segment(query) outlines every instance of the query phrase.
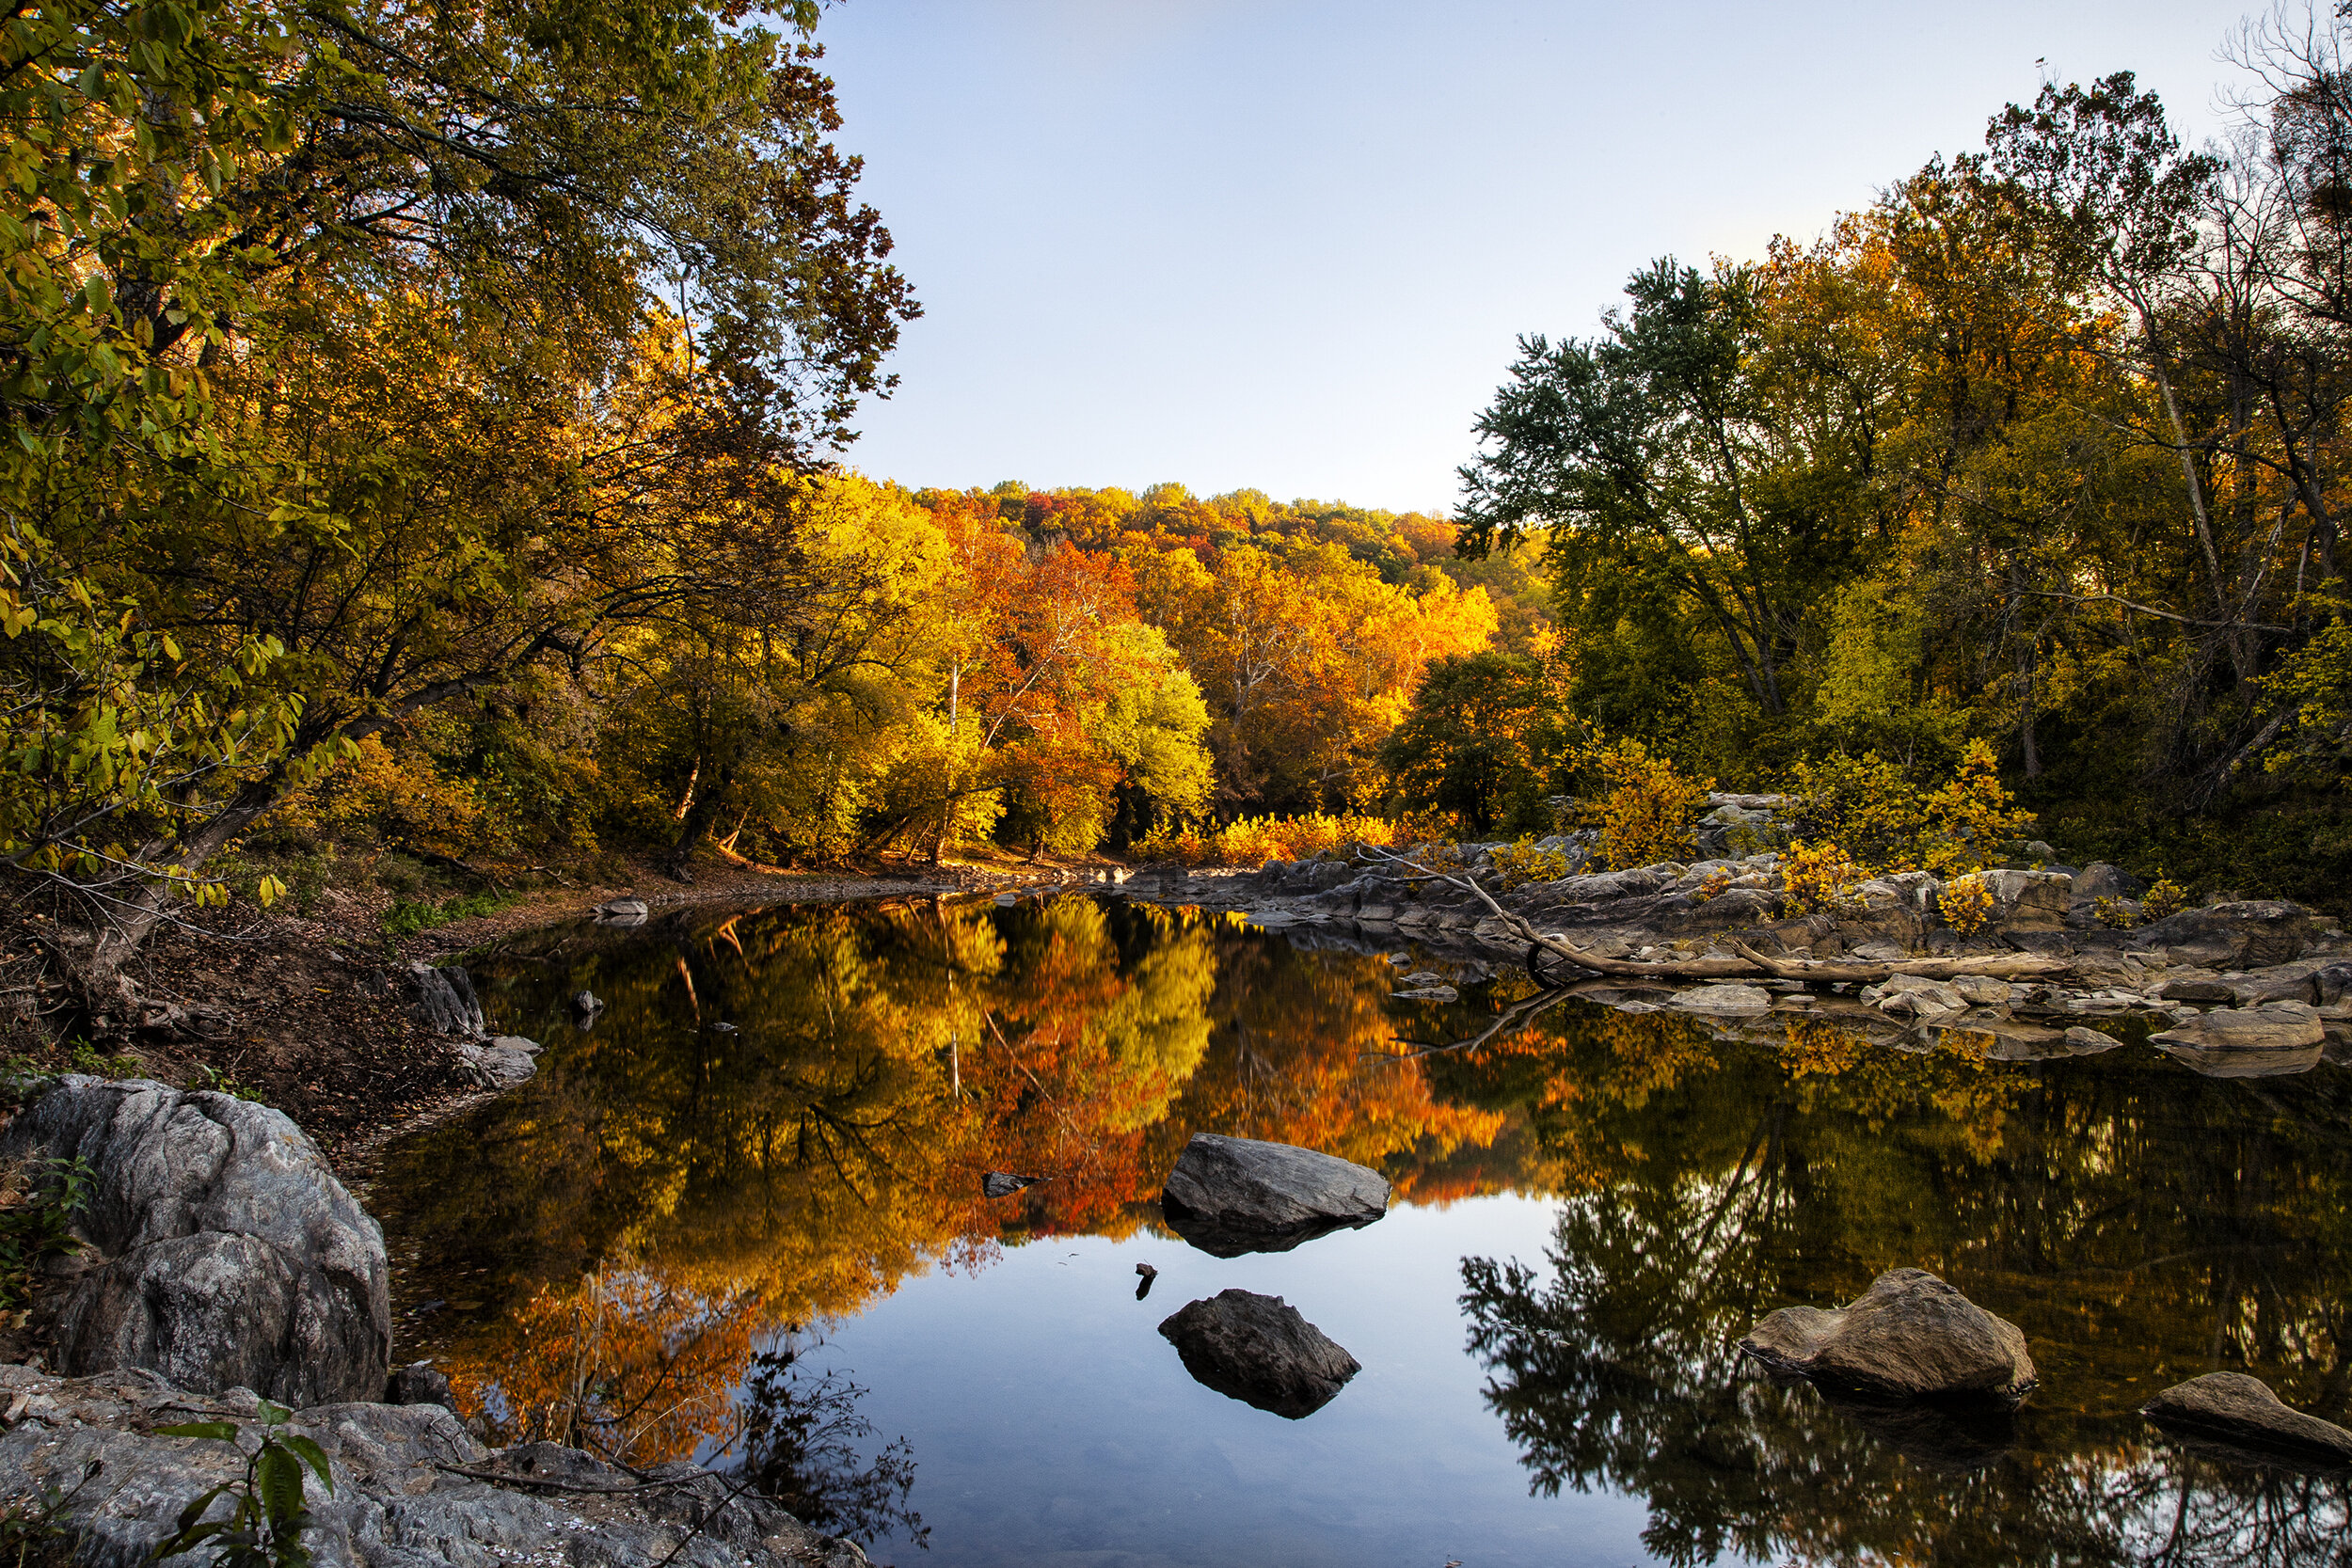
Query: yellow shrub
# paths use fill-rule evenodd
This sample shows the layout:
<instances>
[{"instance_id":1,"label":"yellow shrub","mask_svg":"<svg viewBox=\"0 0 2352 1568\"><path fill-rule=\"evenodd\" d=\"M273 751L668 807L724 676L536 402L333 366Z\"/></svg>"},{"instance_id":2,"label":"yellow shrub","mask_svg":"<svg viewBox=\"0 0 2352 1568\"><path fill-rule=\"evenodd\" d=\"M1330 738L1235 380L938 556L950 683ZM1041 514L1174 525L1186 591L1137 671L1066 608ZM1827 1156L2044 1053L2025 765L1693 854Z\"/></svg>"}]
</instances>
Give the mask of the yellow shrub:
<instances>
[{"instance_id":1,"label":"yellow shrub","mask_svg":"<svg viewBox=\"0 0 2352 1568\"><path fill-rule=\"evenodd\" d=\"M2150 920L2160 920L2183 911L2188 906L2185 889L2160 874L2158 880L2148 889L2141 901L2144 913Z\"/></svg>"},{"instance_id":2,"label":"yellow shrub","mask_svg":"<svg viewBox=\"0 0 2352 1568\"><path fill-rule=\"evenodd\" d=\"M1939 901L1941 911L1947 924L1963 935L1972 934L1984 927L1991 918L1994 901L1989 883L1981 874L1971 873L1947 883Z\"/></svg>"},{"instance_id":3,"label":"yellow shrub","mask_svg":"<svg viewBox=\"0 0 2352 1568\"><path fill-rule=\"evenodd\" d=\"M1812 846L1793 841L1783 858L1782 868L1788 898L1794 913L1835 912L1851 909L1855 903L1855 890L1870 877L1867 869L1852 861L1842 847L1831 841Z\"/></svg>"},{"instance_id":4,"label":"yellow shrub","mask_svg":"<svg viewBox=\"0 0 2352 1568\"><path fill-rule=\"evenodd\" d=\"M2137 917L2129 908L2126 900L2115 895L2103 895L2093 899L2093 915L2103 925L2112 928L2128 929L2137 924Z\"/></svg>"},{"instance_id":5,"label":"yellow shrub","mask_svg":"<svg viewBox=\"0 0 2352 1568\"><path fill-rule=\"evenodd\" d=\"M1597 851L1611 868L1626 868L1687 858L1695 845L1694 819L1714 782L1688 780L1666 757L1652 756L1639 741L1626 737L1588 754L1588 765L1597 770L1612 787L1594 811L1598 831Z\"/></svg>"},{"instance_id":6,"label":"yellow shrub","mask_svg":"<svg viewBox=\"0 0 2352 1568\"><path fill-rule=\"evenodd\" d=\"M1947 877L1978 871L1998 863L2033 826L2033 815L2017 807L1999 779L1995 753L1985 741L1969 742L1952 777L1930 791L1915 786L1899 765L1872 752L1859 759L1840 754L1797 765L1791 788L1801 798L1800 819L1813 837L1844 845L1891 872L1924 868Z\"/></svg>"},{"instance_id":7,"label":"yellow shrub","mask_svg":"<svg viewBox=\"0 0 2352 1568\"><path fill-rule=\"evenodd\" d=\"M1356 841L1389 847L1434 836L1432 823L1410 816L1392 821L1368 816L1311 814L1294 817L1244 817L1218 830L1187 828L1172 832L1162 832L1136 844L1133 853L1142 860L1171 860L1186 865L1261 866L1272 861L1300 861Z\"/></svg>"},{"instance_id":8,"label":"yellow shrub","mask_svg":"<svg viewBox=\"0 0 2352 1568\"><path fill-rule=\"evenodd\" d=\"M1531 835L1498 848L1493 855L1493 862L1506 891L1534 883L1554 880L1566 877L1570 868L1565 852L1557 847L1538 848Z\"/></svg>"},{"instance_id":9,"label":"yellow shrub","mask_svg":"<svg viewBox=\"0 0 2352 1568\"><path fill-rule=\"evenodd\" d=\"M1728 871L1719 869L1708 874L1692 895L1695 902L1708 902L1721 895L1730 888L1732 878Z\"/></svg>"}]
</instances>

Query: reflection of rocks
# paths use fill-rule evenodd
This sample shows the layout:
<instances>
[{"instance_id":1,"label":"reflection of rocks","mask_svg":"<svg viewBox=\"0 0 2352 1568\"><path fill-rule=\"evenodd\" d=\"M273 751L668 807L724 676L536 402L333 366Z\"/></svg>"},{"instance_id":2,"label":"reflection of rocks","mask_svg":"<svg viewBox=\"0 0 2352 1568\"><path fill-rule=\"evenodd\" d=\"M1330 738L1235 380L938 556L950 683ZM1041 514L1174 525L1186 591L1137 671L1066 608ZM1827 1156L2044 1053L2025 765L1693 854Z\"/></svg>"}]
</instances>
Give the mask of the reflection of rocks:
<instances>
[{"instance_id":1,"label":"reflection of rocks","mask_svg":"<svg viewBox=\"0 0 2352 1568\"><path fill-rule=\"evenodd\" d=\"M2323 1022L2312 1006L2298 1002L2274 1002L2253 1008L2212 1010L2151 1037L2150 1042L2200 1073L2216 1077L2265 1077L2304 1072L2317 1064L2325 1037Z\"/></svg>"},{"instance_id":2,"label":"reflection of rocks","mask_svg":"<svg viewBox=\"0 0 2352 1568\"><path fill-rule=\"evenodd\" d=\"M1186 1370L1200 1384L1232 1398L1291 1419L1299 1419L1327 1404L1360 1368L1359 1362L1279 1298L1230 1288L1213 1298L1194 1301L1160 1323L1159 1333L1176 1346Z\"/></svg>"},{"instance_id":3,"label":"reflection of rocks","mask_svg":"<svg viewBox=\"0 0 2352 1568\"><path fill-rule=\"evenodd\" d=\"M1905 1268L1884 1273L1855 1301L1838 1311L1799 1307L1774 1311L1740 1342L1743 1352L1772 1367L1804 1375L1826 1386L1899 1399L1966 1397L2015 1400L2032 1388L2038 1379L2020 1329L1975 1306L1951 1286L1925 1271Z\"/></svg>"},{"instance_id":4,"label":"reflection of rocks","mask_svg":"<svg viewBox=\"0 0 2352 1568\"><path fill-rule=\"evenodd\" d=\"M1875 1439L1915 1463L1950 1474L1979 1469L2000 1457L2016 1440L2015 1406L2005 1401L1893 1401L1862 1397L1850 1390L1811 1385L1823 1402ZM1807 1382L1797 1373L1769 1367L1766 1374L1780 1386Z\"/></svg>"},{"instance_id":5,"label":"reflection of rocks","mask_svg":"<svg viewBox=\"0 0 2352 1568\"><path fill-rule=\"evenodd\" d=\"M1390 1194L1389 1182L1375 1172L1327 1154L1285 1145L1202 1133L1192 1136L1168 1179L1161 1202L1169 1226L1193 1245L1219 1257L1286 1250L1336 1229L1360 1227L1383 1217Z\"/></svg>"},{"instance_id":6,"label":"reflection of rocks","mask_svg":"<svg viewBox=\"0 0 2352 1568\"><path fill-rule=\"evenodd\" d=\"M591 912L602 923L628 926L643 925L649 916L649 907L645 900L634 897L622 897L598 906Z\"/></svg>"},{"instance_id":7,"label":"reflection of rocks","mask_svg":"<svg viewBox=\"0 0 2352 1568\"><path fill-rule=\"evenodd\" d=\"M92 1249L71 1260L83 1272L41 1292L36 1308L56 1333L55 1363L73 1374L145 1367L188 1388L213 1392L241 1386L294 1406L383 1394L391 1337L387 1262L380 1229L336 1179L308 1137L278 1111L218 1093L181 1091L156 1083L66 1077L29 1104L0 1137L0 1155L87 1160L94 1172L90 1201L74 1225Z\"/></svg>"},{"instance_id":8,"label":"reflection of rocks","mask_svg":"<svg viewBox=\"0 0 2352 1568\"><path fill-rule=\"evenodd\" d=\"M989 1171L982 1175L982 1188L984 1196L989 1198L1002 1198L1019 1192L1042 1179L997 1171Z\"/></svg>"},{"instance_id":9,"label":"reflection of rocks","mask_svg":"<svg viewBox=\"0 0 2352 1568\"><path fill-rule=\"evenodd\" d=\"M1690 1011L1723 1013L1760 1012L1769 1009L1772 994L1758 987L1737 984L1708 984L1672 993L1672 1006Z\"/></svg>"},{"instance_id":10,"label":"reflection of rocks","mask_svg":"<svg viewBox=\"0 0 2352 1568\"><path fill-rule=\"evenodd\" d=\"M2261 1380L2240 1373L2216 1372L2163 1389L2143 1407L2143 1413L2166 1431L2248 1451L2254 1457L2277 1457L2331 1468L2352 1466L2352 1431L2287 1406Z\"/></svg>"}]
</instances>

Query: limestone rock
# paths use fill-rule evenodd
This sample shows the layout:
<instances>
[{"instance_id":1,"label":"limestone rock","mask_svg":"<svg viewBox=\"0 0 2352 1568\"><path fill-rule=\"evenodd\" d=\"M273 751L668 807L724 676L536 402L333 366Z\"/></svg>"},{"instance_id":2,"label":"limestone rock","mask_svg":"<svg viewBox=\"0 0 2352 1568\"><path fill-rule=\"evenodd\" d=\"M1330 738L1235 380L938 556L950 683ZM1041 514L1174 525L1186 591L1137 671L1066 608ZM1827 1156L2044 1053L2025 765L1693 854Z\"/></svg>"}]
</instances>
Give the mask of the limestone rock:
<instances>
[{"instance_id":1,"label":"limestone rock","mask_svg":"<svg viewBox=\"0 0 2352 1568\"><path fill-rule=\"evenodd\" d=\"M2223 970L2252 970L2288 962L2305 954L2318 931L2308 910L2286 901L2253 900L2229 902L2180 912L2132 932L2132 946L2164 951L2175 963L2197 964Z\"/></svg>"},{"instance_id":2,"label":"limestone rock","mask_svg":"<svg viewBox=\"0 0 2352 1568\"><path fill-rule=\"evenodd\" d=\"M1158 1324L1158 1332L1175 1345L1187 1371L1200 1383L1223 1394L1290 1419L1300 1419L1327 1403L1360 1368L1356 1359L1279 1298L1230 1288L1215 1297L1194 1301Z\"/></svg>"},{"instance_id":3,"label":"limestone rock","mask_svg":"<svg viewBox=\"0 0 2352 1568\"><path fill-rule=\"evenodd\" d=\"M43 1292L38 1310L56 1339L52 1360L70 1374L144 1367L186 1388L208 1393L241 1386L294 1407L380 1396L385 1387L391 1335L386 1257L380 1229L345 1190L306 1135L279 1111L217 1093L184 1091L145 1080L113 1082L69 1075L26 1106L0 1136L0 1155L84 1159L95 1172L90 1201L74 1227L90 1245L86 1272Z\"/></svg>"},{"instance_id":4,"label":"limestone rock","mask_svg":"<svg viewBox=\"0 0 2352 1568\"><path fill-rule=\"evenodd\" d=\"M433 1404L450 1407L452 1392L448 1378L429 1361L419 1361L395 1370L389 1377L382 1402L394 1405Z\"/></svg>"},{"instance_id":5,"label":"limestone rock","mask_svg":"<svg viewBox=\"0 0 2352 1568\"><path fill-rule=\"evenodd\" d=\"M1287 1145L1202 1133L1192 1136L1168 1179L1162 1197L1163 1212L1172 1228L1196 1247L1220 1257L1286 1250L1335 1229L1360 1227L1384 1216L1391 1184L1375 1172L1327 1154Z\"/></svg>"},{"instance_id":6,"label":"limestone rock","mask_svg":"<svg viewBox=\"0 0 2352 1568\"><path fill-rule=\"evenodd\" d=\"M1952 984L1911 975L1896 974L1875 989L1880 992L1874 1003L1882 1011L1894 1016L1929 1020L1966 1010L1970 1005L1964 993Z\"/></svg>"},{"instance_id":7,"label":"limestone rock","mask_svg":"<svg viewBox=\"0 0 2352 1568\"><path fill-rule=\"evenodd\" d=\"M1769 1366L1806 1377L1826 1386L1888 1399L1946 1398L2018 1399L2034 1386L2038 1377L2019 1328L1981 1309L1936 1275L1907 1267L1883 1274L1855 1301L1838 1311L1792 1307L1772 1313L1740 1343L1742 1351Z\"/></svg>"},{"instance_id":8,"label":"limestone rock","mask_svg":"<svg viewBox=\"0 0 2352 1568\"><path fill-rule=\"evenodd\" d=\"M516 1086L535 1075L535 1055L544 1048L523 1037L498 1037L479 1044L459 1044L457 1052L477 1082L485 1087L499 1091Z\"/></svg>"},{"instance_id":9,"label":"limestone rock","mask_svg":"<svg viewBox=\"0 0 2352 1568\"><path fill-rule=\"evenodd\" d=\"M1674 993L1668 1004L1673 1007L1690 1011L1722 1013L1761 1012L1770 1008L1772 994L1759 987L1733 983L1702 985Z\"/></svg>"},{"instance_id":10,"label":"limestone rock","mask_svg":"<svg viewBox=\"0 0 2352 1568\"><path fill-rule=\"evenodd\" d=\"M469 977L464 969L453 965L439 969L419 959L408 966L417 997L412 1009L421 1022L438 1034L470 1041L482 1038L487 1033L485 1018Z\"/></svg>"},{"instance_id":11,"label":"limestone rock","mask_svg":"<svg viewBox=\"0 0 2352 1568\"><path fill-rule=\"evenodd\" d=\"M1992 926L1998 931L2061 929L2074 899L2073 878L2067 874L2002 869L1993 869L1982 873L1984 884L1993 895Z\"/></svg>"},{"instance_id":12,"label":"limestone rock","mask_svg":"<svg viewBox=\"0 0 2352 1568\"><path fill-rule=\"evenodd\" d=\"M2176 1385L2156 1394L2142 1412L2165 1429L2233 1446L2337 1466L2352 1466L2352 1431L2287 1406L2260 1380L2244 1374L2217 1371Z\"/></svg>"},{"instance_id":13,"label":"limestone rock","mask_svg":"<svg viewBox=\"0 0 2352 1568\"><path fill-rule=\"evenodd\" d=\"M292 1430L317 1442L329 1455L334 1493L305 1478L312 1523L302 1538L316 1568L488 1568L537 1560L582 1568L865 1568L867 1560L855 1544L821 1535L756 1494L727 1500L733 1485L689 1464L672 1463L644 1472L661 1486L637 1488L639 1478L582 1452L544 1444L493 1454L441 1404L324 1404L297 1414ZM62 1381L24 1367L0 1365L0 1399L24 1403L24 1417L0 1439L0 1497L35 1497L54 1478L60 1491L71 1489L93 1461L99 1465L57 1521L84 1538L76 1561L122 1568L145 1562L188 1500L244 1473L245 1456L228 1441L156 1436L153 1424L228 1418L250 1422L256 1411L249 1394L210 1401L135 1370ZM510 1475L584 1490L499 1484L446 1467Z\"/></svg>"},{"instance_id":14,"label":"limestone rock","mask_svg":"<svg viewBox=\"0 0 2352 1568\"><path fill-rule=\"evenodd\" d=\"M2249 1009L2216 1008L2151 1037L2151 1043L2166 1050L2244 1052L2295 1051L2321 1045L2325 1031L2316 1011L2306 1002L2272 1002Z\"/></svg>"},{"instance_id":15,"label":"limestone rock","mask_svg":"<svg viewBox=\"0 0 2352 1568\"><path fill-rule=\"evenodd\" d=\"M635 897L623 897L609 901L596 907L592 912L601 922L619 925L641 925L648 918L650 911L646 900Z\"/></svg>"}]
</instances>

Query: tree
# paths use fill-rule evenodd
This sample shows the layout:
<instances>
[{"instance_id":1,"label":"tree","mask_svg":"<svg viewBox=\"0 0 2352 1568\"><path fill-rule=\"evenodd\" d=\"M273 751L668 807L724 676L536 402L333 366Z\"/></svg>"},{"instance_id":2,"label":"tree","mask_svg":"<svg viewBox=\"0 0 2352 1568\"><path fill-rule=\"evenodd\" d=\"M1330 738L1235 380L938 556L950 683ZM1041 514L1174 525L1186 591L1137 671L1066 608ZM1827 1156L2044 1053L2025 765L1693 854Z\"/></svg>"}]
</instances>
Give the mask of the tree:
<instances>
[{"instance_id":1,"label":"tree","mask_svg":"<svg viewBox=\"0 0 2352 1568\"><path fill-rule=\"evenodd\" d=\"M547 660L588 661L609 629L741 587L683 541L789 528L772 479L837 442L912 306L874 213L850 199L858 168L823 140L838 121L815 57L722 5L650 0L589 18L531 7L433 12L100 0L42 12L0 41L0 111L12 135L0 257L17 286L0 307L0 410L14 435L0 462L15 580L0 677L17 696L15 747L2 853L13 866L83 894L102 938L86 956L94 985L111 995L114 969L212 855L354 741ZM664 342L653 294L656 283L682 306Z\"/></svg>"},{"instance_id":2,"label":"tree","mask_svg":"<svg viewBox=\"0 0 2352 1568\"><path fill-rule=\"evenodd\" d=\"M1549 830L1553 824L1545 799L1559 791L1578 740L1556 669L1535 658L1488 652L1442 659L1430 667L1404 721L1383 745L1380 757L1406 806L1453 816L1469 835Z\"/></svg>"}]
</instances>

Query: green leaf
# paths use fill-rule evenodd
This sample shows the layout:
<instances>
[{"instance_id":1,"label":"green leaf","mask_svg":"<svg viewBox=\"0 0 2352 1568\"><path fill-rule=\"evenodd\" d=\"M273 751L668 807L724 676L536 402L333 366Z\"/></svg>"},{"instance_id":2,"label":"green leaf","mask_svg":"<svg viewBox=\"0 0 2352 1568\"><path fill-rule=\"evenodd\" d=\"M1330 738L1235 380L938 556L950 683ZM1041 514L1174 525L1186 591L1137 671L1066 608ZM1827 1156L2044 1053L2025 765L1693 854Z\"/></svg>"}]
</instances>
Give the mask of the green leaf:
<instances>
[{"instance_id":1,"label":"green leaf","mask_svg":"<svg viewBox=\"0 0 2352 1568\"><path fill-rule=\"evenodd\" d=\"M302 1465L286 1448L271 1442L257 1456L257 1489L268 1516L274 1524L292 1520L303 1511Z\"/></svg>"},{"instance_id":2,"label":"green leaf","mask_svg":"<svg viewBox=\"0 0 2352 1568\"><path fill-rule=\"evenodd\" d=\"M232 1440L237 1436L238 1427L231 1421L205 1421L161 1426L154 1429L156 1433L162 1435L225 1440Z\"/></svg>"},{"instance_id":3,"label":"green leaf","mask_svg":"<svg viewBox=\"0 0 2352 1568\"><path fill-rule=\"evenodd\" d=\"M334 1490L327 1455L311 1438L294 1433L283 1439L285 1446L309 1464L331 1496Z\"/></svg>"}]
</instances>

